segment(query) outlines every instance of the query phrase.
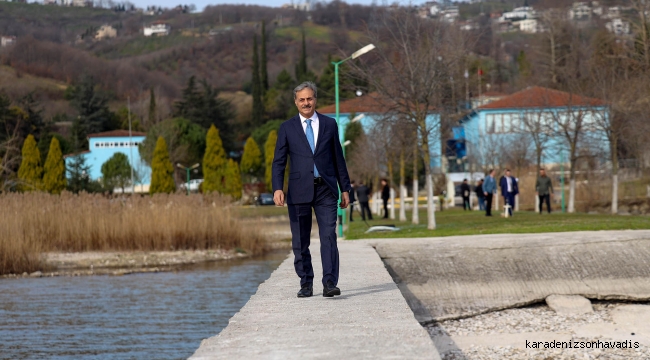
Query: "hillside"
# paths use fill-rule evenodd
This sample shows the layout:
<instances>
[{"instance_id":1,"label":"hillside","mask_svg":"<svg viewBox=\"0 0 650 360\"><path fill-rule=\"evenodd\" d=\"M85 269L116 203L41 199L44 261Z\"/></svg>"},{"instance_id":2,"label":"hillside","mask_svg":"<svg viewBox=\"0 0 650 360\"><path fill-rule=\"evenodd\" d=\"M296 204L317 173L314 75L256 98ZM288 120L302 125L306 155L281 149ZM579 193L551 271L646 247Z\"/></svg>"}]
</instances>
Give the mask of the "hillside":
<instances>
[{"instance_id":1,"label":"hillside","mask_svg":"<svg viewBox=\"0 0 650 360\"><path fill-rule=\"evenodd\" d=\"M205 79L217 89L232 92L248 89L251 73L253 36L260 33L260 24L263 19L267 22L268 43L267 48L269 77L271 84L284 68L292 74L300 52L302 31L305 31L308 53L308 67L318 76L327 64L328 56L352 51L362 32L314 24L304 19L304 14L293 10L254 6L222 6L208 7L203 13L189 14L169 10L158 16L148 16L135 12L117 12L105 9L50 6L31 4L0 2L0 35L16 36L17 44L0 50L2 64L18 74L32 75L36 79L50 79L66 86L79 80L82 75L91 75L117 100L131 99L137 112L147 107L139 103L148 101L149 89L154 88L164 109L176 98L190 76ZM160 37L144 37L141 25L162 20L171 26L171 35ZM105 24L113 26L117 31L117 37L98 41L93 40L96 29ZM15 99L30 90L29 86L7 85L3 82L0 88ZM51 91L35 87L40 99L49 101ZM58 107L47 114L70 110Z\"/></svg>"}]
</instances>

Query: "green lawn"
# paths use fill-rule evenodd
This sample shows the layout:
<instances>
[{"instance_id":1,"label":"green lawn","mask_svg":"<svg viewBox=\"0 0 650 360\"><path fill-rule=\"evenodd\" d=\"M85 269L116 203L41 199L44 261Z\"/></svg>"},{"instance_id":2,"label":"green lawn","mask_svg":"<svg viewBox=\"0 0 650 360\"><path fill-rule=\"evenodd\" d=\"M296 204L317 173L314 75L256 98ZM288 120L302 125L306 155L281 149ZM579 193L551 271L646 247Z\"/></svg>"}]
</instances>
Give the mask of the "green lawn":
<instances>
[{"instance_id":1,"label":"green lawn","mask_svg":"<svg viewBox=\"0 0 650 360\"><path fill-rule=\"evenodd\" d=\"M514 217L507 219L501 217L499 213L493 213L493 217L486 217L483 212L476 211L468 212L458 209L436 212L437 230L427 230L426 221L426 211L420 211L420 225L414 225L410 224L411 212L407 212L408 222L402 223L396 220L389 220L377 219L368 222L371 226L393 224L402 230L394 232L378 232L366 234L367 226L355 210L355 218L345 235L347 239L382 238L415 237L433 237L504 233L530 233L599 230L650 229L650 216L623 216L580 214L564 214L556 212L550 215L530 212L517 212Z\"/></svg>"}]
</instances>

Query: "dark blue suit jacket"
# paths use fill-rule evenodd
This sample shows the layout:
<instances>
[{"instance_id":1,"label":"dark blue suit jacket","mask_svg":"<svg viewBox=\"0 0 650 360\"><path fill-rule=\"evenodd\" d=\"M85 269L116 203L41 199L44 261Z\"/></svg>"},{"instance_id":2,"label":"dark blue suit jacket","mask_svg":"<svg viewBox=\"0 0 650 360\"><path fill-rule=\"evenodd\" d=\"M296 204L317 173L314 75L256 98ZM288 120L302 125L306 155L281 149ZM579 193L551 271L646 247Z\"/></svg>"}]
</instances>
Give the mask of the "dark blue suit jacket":
<instances>
[{"instance_id":1,"label":"dark blue suit jacket","mask_svg":"<svg viewBox=\"0 0 650 360\"><path fill-rule=\"evenodd\" d=\"M500 180L500 184L502 195L505 195L507 192L507 180L505 176L503 176ZM511 177L512 179L512 185L513 195L515 195L519 194L518 186L518 182L515 177Z\"/></svg>"},{"instance_id":2,"label":"dark blue suit jacket","mask_svg":"<svg viewBox=\"0 0 650 360\"><path fill-rule=\"evenodd\" d=\"M349 192L351 188L349 177L339 137L338 128L336 120L318 113L319 123L319 128L316 146L313 155L298 115L281 124L278 135L272 168L272 184L274 192L283 189L285 169L288 155L290 159L289 184L287 196L287 204L311 203L314 198L314 162L320 175L333 194L338 197L339 186L342 192Z\"/></svg>"}]
</instances>

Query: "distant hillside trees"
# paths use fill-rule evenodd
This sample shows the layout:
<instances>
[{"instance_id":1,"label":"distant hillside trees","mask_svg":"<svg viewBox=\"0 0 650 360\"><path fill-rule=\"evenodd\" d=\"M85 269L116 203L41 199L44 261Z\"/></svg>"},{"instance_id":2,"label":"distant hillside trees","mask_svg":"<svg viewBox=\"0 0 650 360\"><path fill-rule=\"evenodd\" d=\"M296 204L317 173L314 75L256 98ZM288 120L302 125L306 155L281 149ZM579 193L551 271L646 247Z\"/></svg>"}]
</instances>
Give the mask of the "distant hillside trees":
<instances>
[{"instance_id":1,"label":"distant hillside trees","mask_svg":"<svg viewBox=\"0 0 650 360\"><path fill-rule=\"evenodd\" d=\"M206 132L204 128L184 118L173 118L162 121L150 128L145 139L139 147L139 151L142 159L148 164L153 165L155 150L159 138L162 137L165 141L165 145L168 150L170 159L172 163L193 164L201 162L205 151Z\"/></svg>"},{"instance_id":2,"label":"distant hillside trees","mask_svg":"<svg viewBox=\"0 0 650 360\"><path fill-rule=\"evenodd\" d=\"M72 132L77 149L87 148L87 137L89 134L112 130L118 128L113 122L114 117L108 107L108 96L96 89L97 84L92 76L84 76L79 84L74 86L67 92L67 96L73 106L77 110L78 115L73 121Z\"/></svg>"},{"instance_id":3,"label":"distant hillside trees","mask_svg":"<svg viewBox=\"0 0 650 360\"><path fill-rule=\"evenodd\" d=\"M263 92L263 85L260 76L260 67L258 54L257 35L254 35L253 42L252 78L252 115L251 124L253 127L262 125L264 121L264 105L262 100Z\"/></svg>"},{"instance_id":4,"label":"distant hillside trees","mask_svg":"<svg viewBox=\"0 0 650 360\"><path fill-rule=\"evenodd\" d=\"M197 88L195 76L191 76L188 80L187 86L182 90L182 98L174 104L174 116L184 118L193 123L198 125L207 131L213 125L220 130L225 149L229 151L233 150L234 144L234 135L233 130L229 122L235 115L234 110L230 102L226 100L218 98L219 92L204 80L200 82L201 89Z\"/></svg>"}]
</instances>

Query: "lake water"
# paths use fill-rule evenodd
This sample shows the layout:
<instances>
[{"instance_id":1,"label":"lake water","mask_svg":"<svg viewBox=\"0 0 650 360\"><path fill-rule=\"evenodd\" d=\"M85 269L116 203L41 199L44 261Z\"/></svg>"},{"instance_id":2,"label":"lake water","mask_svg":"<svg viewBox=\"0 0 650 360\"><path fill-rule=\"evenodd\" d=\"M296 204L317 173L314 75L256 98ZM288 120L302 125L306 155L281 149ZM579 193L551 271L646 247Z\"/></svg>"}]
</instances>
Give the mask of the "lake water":
<instances>
[{"instance_id":1,"label":"lake water","mask_svg":"<svg viewBox=\"0 0 650 360\"><path fill-rule=\"evenodd\" d=\"M192 355L203 339L216 335L228 324L228 320L245 304L261 282L265 281L286 257L288 252L275 252L259 258L196 265L178 272L137 274L117 277L106 276L0 279L0 359L184 359Z\"/></svg>"}]
</instances>

